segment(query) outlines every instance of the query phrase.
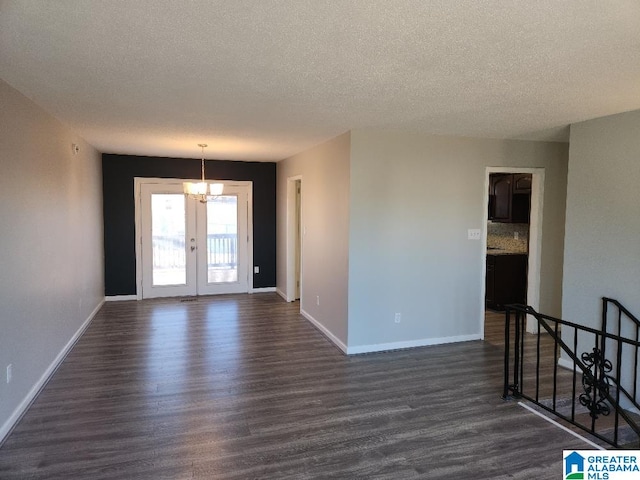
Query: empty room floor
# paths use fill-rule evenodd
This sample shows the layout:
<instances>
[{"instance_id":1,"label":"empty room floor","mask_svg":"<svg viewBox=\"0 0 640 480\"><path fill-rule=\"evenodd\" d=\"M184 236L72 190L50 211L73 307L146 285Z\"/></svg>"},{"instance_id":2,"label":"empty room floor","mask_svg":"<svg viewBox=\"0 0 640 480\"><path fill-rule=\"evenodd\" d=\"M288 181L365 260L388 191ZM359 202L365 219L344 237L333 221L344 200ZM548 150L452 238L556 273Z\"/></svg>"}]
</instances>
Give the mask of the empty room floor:
<instances>
[{"instance_id":1,"label":"empty room floor","mask_svg":"<svg viewBox=\"0 0 640 480\"><path fill-rule=\"evenodd\" d=\"M515 401L502 401L502 347L489 342L477 341L346 357L300 315L298 302L289 304L270 294L200 297L192 301L169 299L106 303L0 450L0 479L320 479L412 479L416 478L535 479L558 478L562 473L562 449L589 449L585 443L521 408Z\"/></svg>"}]
</instances>

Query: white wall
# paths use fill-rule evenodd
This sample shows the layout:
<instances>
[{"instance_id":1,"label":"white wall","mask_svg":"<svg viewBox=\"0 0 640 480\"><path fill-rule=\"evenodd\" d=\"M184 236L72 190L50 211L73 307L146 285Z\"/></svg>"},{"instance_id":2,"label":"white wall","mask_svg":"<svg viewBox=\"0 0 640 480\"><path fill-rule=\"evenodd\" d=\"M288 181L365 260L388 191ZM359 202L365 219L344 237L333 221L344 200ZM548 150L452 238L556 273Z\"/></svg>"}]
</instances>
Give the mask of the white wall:
<instances>
[{"instance_id":1,"label":"white wall","mask_svg":"<svg viewBox=\"0 0 640 480\"><path fill-rule=\"evenodd\" d=\"M633 111L571 125L567 200L564 278L563 319L600 328L601 298L607 296L617 299L636 315L640 314L640 111Z\"/></svg>"},{"instance_id":2,"label":"white wall","mask_svg":"<svg viewBox=\"0 0 640 480\"><path fill-rule=\"evenodd\" d=\"M0 441L10 428L57 357L78 330L104 300L101 161L99 153L63 125L0 79L0 258L1 272L0 281ZM7 385L5 378L6 367L10 362L13 366L13 381ZM73 157L71 143L80 145L80 152Z\"/></svg>"},{"instance_id":3,"label":"white wall","mask_svg":"<svg viewBox=\"0 0 640 480\"><path fill-rule=\"evenodd\" d=\"M344 350L347 342L348 258L349 212L349 181L350 134L346 133L320 145L277 163L277 290L287 296L286 271L286 258L287 178L302 175L302 227L307 232L303 235L302 244L301 311ZM320 296L320 306L315 300Z\"/></svg>"},{"instance_id":4,"label":"white wall","mask_svg":"<svg viewBox=\"0 0 640 480\"><path fill-rule=\"evenodd\" d=\"M478 338L482 313L482 270L485 257L481 242L467 240L467 228L483 228L486 166L545 167L540 306L542 313L560 315L567 153L567 144L479 139L412 134L393 131L351 131L351 166L349 264L349 348L352 352ZM396 311L402 314L401 323L393 323Z\"/></svg>"}]
</instances>

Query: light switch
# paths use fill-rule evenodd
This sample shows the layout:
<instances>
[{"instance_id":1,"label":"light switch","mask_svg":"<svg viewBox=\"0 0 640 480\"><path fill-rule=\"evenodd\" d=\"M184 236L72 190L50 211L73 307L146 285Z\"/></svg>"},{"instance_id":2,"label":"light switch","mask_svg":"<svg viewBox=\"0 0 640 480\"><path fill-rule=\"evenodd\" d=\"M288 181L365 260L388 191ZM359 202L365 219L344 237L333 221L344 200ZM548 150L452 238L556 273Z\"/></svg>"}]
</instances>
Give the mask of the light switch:
<instances>
[{"instance_id":1,"label":"light switch","mask_svg":"<svg viewBox=\"0 0 640 480\"><path fill-rule=\"evenodd\" d=\"M468 229L468 239L471 240L480 240L481 236L481 230L479 229Z\"/></svg>"}]
</instances>

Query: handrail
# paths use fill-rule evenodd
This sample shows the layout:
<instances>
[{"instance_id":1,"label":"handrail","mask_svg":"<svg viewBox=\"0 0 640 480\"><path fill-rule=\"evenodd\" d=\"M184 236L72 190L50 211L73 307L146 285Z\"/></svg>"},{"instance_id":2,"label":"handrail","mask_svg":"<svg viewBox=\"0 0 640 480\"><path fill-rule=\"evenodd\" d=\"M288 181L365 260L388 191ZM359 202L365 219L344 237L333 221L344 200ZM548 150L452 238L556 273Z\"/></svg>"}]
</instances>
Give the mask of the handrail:
<instances>
[{"instance_id":1,"label":"handrail","mask_svg":"<svg viewBox=\"0 0 640 480\"><path fill-rule=\"evenodd\" d=\"M628 309L617 300L607 297L602 297L602 330L608 334L608 305L611 304L618 308L617 323L617 335L622 336L622 324L623 314L634 324L636 341L640 341L640 320L633 315ZM616 386L634 406L640 412L640 405L637 400L638 396L638 373L639 349L636 348L634 358L634 371L632 375L633 381L633 394L624 387L620 378L616 382ZM606 353L606 341L604 336L602 339L602 351ZM621 357L621 349L618 347L617 355ZM617 362L621 362L620 358Z\"/></svg>"},{"instance_id":2,"label":"handrail","mask_svg":"<svg viewBox=\"0 0 640 480\"><path fill-rule=\"evenodd\" d=\"M640 326L640 320L636 317L624 306L617 300L606 297L603 297L603 304L611 303L613 304L621 310L630 319L635 323Z\"/></svg>"},{"instance_id":3,"label":"handrail","mask_svg":"<svg viewBox=\"0 0 640 480\"><path fill-rule=\"evenodd\" d=\"M153 249L153 264L154 268L171 268L178 267L183 268L186 261L185 253L187 248L184 235L153 235L152 239ZM206 247L207 265L210 267L236 267L238 259L238 242L236 233L218 233L214 234L208 233L206 239Z\"/></svg>"},{"instance_id":4,"label":"handrail","mask_svg":"<svg viewBox=\"0 0 640 480\"><path fill-rule=\"evenodd\" d=\"M635 340L622 337L604 329L599 330L539 313L530 306L518 305L507 305L505 319L505 362L503 398L508 398L510 393L514 396L524 398L608 443L617 447L620 443L619 430L619 420L622 419L635 434L636 439L640 438L640 427L625 409L620 404L621 394L640 411L640 406L635 398L622 384L622 356L623 344L633 348L637 359L640 343L637 331ZM548 333L553 343L554 358L553 363L553 382L552 405L548 406L540 400L541 331ZM571 396L571 415L566 415L560 412L558 406L558 366L559 348L563 353L564 358L573 364ZM527 393L524 386L525 376L532 376L531 372L525 370L526 357L525 338L525 323L528 315L534 318L538 325L538 333L535 339L535 395ZM614 422L613 439L596 431L596 420L611 413L612 408L614 413ZM577 422L576 402L588 410L590 418L590 427ZM607 341L615 342L617 355L615 367L604 355ZM593 336L592 350L578 355L578 337L581 336L580 349L584 348L584 335ZM560 326L567 330L566 338L572 338L569 334L573 332L573 346L569 345L560 335ZM581 382L584 393L576 396L578 374L581 374ZM511 338L511 313L515 311L514 339ZM510 347L513 342L513 365L511 365L511 354ZM610 389L615 386L615 399ZM508 382L513 372L513 383ZM634 384L634 393L637 393L637 384ZM528 340L529 351L533 347ZM638 372L635 366L634 375ZM607 325L603 320L603 328Z\"/></svg>"}]
</instances>

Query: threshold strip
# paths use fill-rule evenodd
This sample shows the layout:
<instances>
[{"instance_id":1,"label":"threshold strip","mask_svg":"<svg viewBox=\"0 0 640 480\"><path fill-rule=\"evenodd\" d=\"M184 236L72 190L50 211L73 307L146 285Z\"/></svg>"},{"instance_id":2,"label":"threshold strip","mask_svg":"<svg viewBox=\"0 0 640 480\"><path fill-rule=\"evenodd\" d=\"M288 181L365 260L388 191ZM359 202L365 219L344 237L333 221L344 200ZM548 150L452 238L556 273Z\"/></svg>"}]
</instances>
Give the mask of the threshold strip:
<instances>
[{"instance_id":1,"label":"threshold strip","mask_svg":"<svg viewBox=\"0 0 640 480\"><path fill-rule=\"evenodd\" d=\"M518 404L532 413L551 423L556 426L563 430L580 439L596 449L601 450L606 450L605 448L591 441L579 434L562 425L556 421L537 411L522 402L518 402Z\"/></svg>"}]
</instances>

